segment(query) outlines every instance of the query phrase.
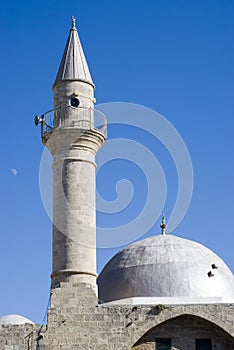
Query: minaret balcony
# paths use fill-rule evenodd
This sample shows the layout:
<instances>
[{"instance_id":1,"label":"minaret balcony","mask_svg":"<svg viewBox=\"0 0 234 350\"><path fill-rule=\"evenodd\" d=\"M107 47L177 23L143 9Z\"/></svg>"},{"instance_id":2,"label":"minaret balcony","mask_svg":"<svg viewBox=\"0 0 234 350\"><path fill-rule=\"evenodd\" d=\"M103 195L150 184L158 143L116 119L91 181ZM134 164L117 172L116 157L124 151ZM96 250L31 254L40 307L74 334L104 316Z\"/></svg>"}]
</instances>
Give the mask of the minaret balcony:
<instances>
[{"instance_id":1,"label":"minaret balcony","mask_svg":"<svg viewBox=\"0 0 234 350\"><path fill-rule=\"evenodd\" d=\"M88 130L96 130L103 134L106 139L107 131L107 122L106 117L101 111L94 109L90 107L77 107L67 106L65 107L60 107L49 111L43 114L40 119L41 127L41 134L42 138L48 138L50 134L56 130L63 129L75 129L87 131Z\"/></svg>"}]
</instances>

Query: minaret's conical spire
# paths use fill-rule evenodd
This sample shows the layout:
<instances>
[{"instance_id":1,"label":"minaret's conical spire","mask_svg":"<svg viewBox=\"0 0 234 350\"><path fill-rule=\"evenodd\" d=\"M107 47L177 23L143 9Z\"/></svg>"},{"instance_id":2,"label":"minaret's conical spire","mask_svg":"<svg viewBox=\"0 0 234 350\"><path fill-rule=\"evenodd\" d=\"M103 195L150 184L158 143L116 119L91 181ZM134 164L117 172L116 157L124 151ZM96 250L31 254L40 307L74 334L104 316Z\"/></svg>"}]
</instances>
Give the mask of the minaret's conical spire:
<instances>
[{"instance_id":1,"label":"minaret's conical spire","mask_svg":"<svg viewBox=\"0 0 234 350\"><path fill-rule=\"evenodd\" d=\"M75 24L75 17L72 17L72 25L66 45L62 59L55 82L56 85L59 81L69 80L84 81L94 86L89 70L87 62L81 45L77 30Z\"/></svg>"}]
</instances>

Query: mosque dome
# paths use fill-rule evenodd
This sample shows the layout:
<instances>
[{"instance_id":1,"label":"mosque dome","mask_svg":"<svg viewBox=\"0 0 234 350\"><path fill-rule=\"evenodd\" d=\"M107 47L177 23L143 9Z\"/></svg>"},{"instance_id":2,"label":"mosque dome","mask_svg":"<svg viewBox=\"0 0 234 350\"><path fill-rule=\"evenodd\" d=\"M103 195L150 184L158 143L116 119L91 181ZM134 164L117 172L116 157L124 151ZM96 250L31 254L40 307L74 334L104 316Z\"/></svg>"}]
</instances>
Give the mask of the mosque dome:
<instances>
[{"instance_id":1,"label":"mosque dome","mask_svg":"<svg viewBox=\"0 0 234 350\"><path fill-rule=\"evenodd\" d=\"M212 302L234 302L234 276L222 259L206 247L196 242L174 236L165 234L151 237L132 244L128 246L114 256L107 264L102 271L98 279L99 295L99 299L103 302L107 302L130 298L153 298L157 298L165 303L178 303L189 302L198 303L202 301Z\"/></svg>"},{"instance_id":2,"label":"mosque dome","mask_svg":"<svg viewBox=\"0 0 234 350\"><path fill-rule=\"evenodd\" d=\"M24 317L19 315L11 314L12 315L7 315L0 317L0 325L22 325L27 323L31 324L35 324L32 321Z\"/></svg>"}]
</instances>

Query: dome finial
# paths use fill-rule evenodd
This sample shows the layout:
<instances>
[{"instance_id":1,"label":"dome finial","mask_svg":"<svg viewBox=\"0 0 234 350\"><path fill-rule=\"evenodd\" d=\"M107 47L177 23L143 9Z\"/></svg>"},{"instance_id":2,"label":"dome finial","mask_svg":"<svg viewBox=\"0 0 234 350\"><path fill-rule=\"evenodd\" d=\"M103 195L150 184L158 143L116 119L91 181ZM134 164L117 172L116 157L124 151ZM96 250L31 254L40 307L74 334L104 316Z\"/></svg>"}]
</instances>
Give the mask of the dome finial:
<instances>
[{"instance_id":1,"label":"dome finial","mask_svg":"<svg viewBox=\"0 0 234 350\"><path fill-rule=\"evenodd\" d=\"M76 20L75 16L72 16L72 29L76 29L76 22L75 24Z\"/></svg>"},{"instance_id":2,"label":"dome finial","mask_svg":"<svg viewBox=\"0 0 234 350\"><path fill-rule=\"evenodd\" d=\"M167 226L165 222L165 217L163 213L162 215L162 222L160 226L161 230L162 228L162 233L161 231L162 235L164 235L166 234L166 228Z\"/></svg>"}]
</instances>

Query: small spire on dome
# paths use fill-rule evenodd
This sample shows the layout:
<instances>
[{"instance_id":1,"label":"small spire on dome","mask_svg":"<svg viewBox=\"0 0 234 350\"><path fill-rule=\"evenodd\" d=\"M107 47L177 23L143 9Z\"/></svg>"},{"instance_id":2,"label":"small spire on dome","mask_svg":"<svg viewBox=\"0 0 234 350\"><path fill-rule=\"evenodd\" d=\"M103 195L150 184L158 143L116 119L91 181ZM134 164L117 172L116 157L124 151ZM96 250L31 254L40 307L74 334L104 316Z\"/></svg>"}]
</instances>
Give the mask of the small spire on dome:
<instances>
[{"instance_id":1,"label":"small spire on dome","mask_svg":"<svg viewBox=\"0 0 234 350\"><path fill-rule=\"evenodd\" d=\"M166 230L167 224L166 226L165 217L163 213L162 216L162 222L160 226L160 227L162 230L161 234L164 235L166 234Z\"/></svg>"},{"instance_id":2,"label":"small spire on dome","mask_svg":"<svg viewBox=\"0 0 234 350\"><path fill-rule=\"evenodd\" d=\"M75 29L76 31L76 20L75 16L72 16L72 29Z\"/></svg>"}]
</instances>

